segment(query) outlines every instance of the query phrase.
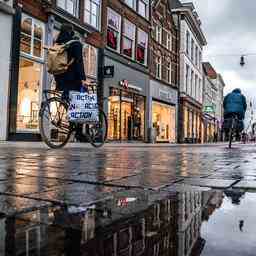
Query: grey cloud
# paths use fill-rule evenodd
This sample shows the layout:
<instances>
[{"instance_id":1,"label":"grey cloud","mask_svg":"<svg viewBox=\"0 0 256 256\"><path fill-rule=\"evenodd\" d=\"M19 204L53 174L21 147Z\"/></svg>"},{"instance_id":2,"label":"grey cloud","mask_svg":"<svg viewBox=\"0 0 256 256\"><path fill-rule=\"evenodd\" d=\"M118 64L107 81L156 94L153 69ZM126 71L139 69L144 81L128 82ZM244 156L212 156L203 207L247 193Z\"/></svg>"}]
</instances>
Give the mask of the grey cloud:
<instances>
[{"instance_id":1,"label":"grey cloud","mask_svg":"<svg viewBox=\"0 0 256 256\"><path fill-rule=\"evenodd\" d=\"M256 8L256 0L194 0L195 5L202 21L202 28L207 38L208 45L205 49L205 60L209 60L218 72L222 74L227 85L226 90L227 92L236 87L241 87L245 92L245 94L252 96L256 98L256 69L256 55L245 57L246 65L242 68L239 64L240 54L251 53L256 53L256 16L255 12ZM237 56L225 56L228 54L233 54ZM217 55L222 54L222 56Z\"/></svg>"}]
</instances>

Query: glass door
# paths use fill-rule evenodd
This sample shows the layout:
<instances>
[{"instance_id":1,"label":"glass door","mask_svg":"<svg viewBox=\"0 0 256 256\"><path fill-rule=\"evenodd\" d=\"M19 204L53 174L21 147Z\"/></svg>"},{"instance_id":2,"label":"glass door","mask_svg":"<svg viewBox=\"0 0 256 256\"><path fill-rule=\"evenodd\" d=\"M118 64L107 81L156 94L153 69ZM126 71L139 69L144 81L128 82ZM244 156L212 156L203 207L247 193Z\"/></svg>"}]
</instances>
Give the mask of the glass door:
<instances>
[{"instance_id":1,"label":"glass door","mask_svg":"<svg viewBox=\"0 0 256 256\"><path fill-rule=\"evenodd\" d=\"M121 104L121 136L122 140L132 140L133 123L132 116L132 103L130 102L125 102L124 100Z\"/></svg>"}]
</instances>

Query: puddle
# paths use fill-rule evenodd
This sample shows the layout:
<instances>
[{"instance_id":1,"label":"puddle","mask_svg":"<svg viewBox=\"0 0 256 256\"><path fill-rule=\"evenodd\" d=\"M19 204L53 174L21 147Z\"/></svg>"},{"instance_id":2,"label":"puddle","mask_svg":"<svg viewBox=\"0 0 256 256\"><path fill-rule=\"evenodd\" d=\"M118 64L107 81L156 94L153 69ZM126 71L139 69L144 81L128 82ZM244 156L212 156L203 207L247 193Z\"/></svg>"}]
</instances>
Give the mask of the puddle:
<instances>
[{"instance_id":1,"label":"puddle","mask_svg":"<svg viewBox=\"0 0 256 256\"><path fill-rule=\"evenodd\" d=\"M0 217L0 256L7 256L15 255L20 256L65 256L123 256L127 255L132 256L140 255L149 256L163 256L167 255L186 256L218 256L255 255L256 245L255 231L256 227L255 216L256 204L256 193L246 193L239 190L230 190L225 192L207 189L201 190L186 186L176 191L167 190L160 193L138 190L131 190L119 192L110 199L89 207L63 207L59 206L53 207L44 206L34 211L9 217Z\"/></svg>"}]
</instances>

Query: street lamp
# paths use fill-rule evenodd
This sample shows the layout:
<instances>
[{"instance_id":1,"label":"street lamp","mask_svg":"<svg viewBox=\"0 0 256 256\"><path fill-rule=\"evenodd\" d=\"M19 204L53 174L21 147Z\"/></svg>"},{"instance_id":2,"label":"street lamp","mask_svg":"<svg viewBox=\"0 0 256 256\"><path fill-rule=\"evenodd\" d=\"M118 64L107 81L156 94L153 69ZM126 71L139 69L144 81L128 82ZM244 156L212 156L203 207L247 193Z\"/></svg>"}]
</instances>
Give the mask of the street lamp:
<instances>
[{"instance_id":1,"label":"street lamp","mask_svg":"<svg viewBox=\"0 0 256 256\"><path fill-rule=\"evenodd\" d=\"M245 64L244 56L241 56L240 60L240 64L242 68Z\"/></svg>"}]
</instances>

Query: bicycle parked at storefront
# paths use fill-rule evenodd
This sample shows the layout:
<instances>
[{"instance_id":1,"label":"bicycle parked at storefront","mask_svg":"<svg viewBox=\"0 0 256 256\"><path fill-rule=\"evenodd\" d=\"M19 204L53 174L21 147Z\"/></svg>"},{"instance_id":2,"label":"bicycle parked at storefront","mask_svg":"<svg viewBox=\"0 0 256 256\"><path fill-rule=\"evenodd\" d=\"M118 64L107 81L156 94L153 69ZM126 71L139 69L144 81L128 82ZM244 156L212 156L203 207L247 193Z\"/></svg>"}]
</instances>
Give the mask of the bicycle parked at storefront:
<instances>
[{"instance_id":1,"label":"bicycle parked at storefront","mask_svg":"<svg viewBox=\"0 0 256 256\"><path fill-rule=\"evenodd\" d=\"M69 121L68 116L68 112L70 104L69 99L66 99L61 92L53 90L45 90L43 93L45 100L42 102L41 107L39 114L40 119L39 120L40 131L43 141L51 148L56 149L64 147L70 140L73 134L76 135L82 124L82 141L86 141L90 142L92 146L97 147L103 146L107 138L108 129L108 125L107 118L104 112L99 108L98 115L98 121L79 124ZM96 84L92 84L88 86L88 91L94 93L96 90Z\"/></svg>"}]
</instances>

